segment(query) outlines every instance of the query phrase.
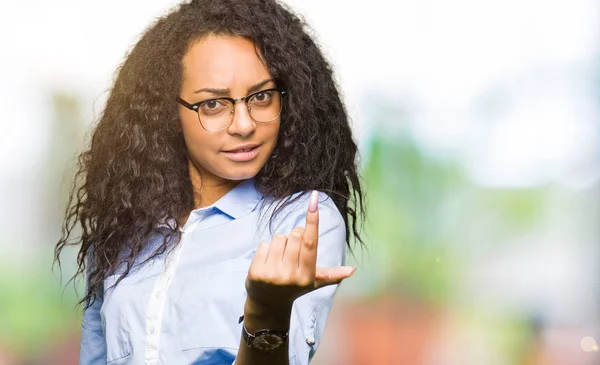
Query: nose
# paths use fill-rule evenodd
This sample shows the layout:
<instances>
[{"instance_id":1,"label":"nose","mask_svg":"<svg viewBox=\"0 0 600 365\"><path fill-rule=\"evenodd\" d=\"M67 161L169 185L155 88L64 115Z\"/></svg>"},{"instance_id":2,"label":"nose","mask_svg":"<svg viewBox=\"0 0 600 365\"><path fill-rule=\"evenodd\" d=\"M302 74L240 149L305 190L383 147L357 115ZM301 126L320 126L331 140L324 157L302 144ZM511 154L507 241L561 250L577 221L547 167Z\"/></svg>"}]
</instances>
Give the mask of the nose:
<instances>
[{"instance_id":1,"label":"nose","mask_svg":"<svg viewBox=\"0 0 600 365\"><path fill-rule=\"evenodd\" d=\"M228 132L233 135L236 134L244 137L252 134L256 128L256 124L249 114L249 111L245 102L238 102L234 105L233 112L233 118L232 122L228 128Z\"/></svg>"}]
</instances>

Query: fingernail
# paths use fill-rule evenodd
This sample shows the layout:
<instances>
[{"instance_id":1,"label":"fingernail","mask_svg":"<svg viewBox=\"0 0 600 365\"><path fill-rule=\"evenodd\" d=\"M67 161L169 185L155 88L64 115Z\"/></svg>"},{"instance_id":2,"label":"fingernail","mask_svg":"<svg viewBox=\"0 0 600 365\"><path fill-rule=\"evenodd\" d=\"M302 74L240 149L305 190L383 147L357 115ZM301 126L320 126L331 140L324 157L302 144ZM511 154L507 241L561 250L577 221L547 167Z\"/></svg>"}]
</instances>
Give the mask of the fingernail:
<instances>
[{"instance_id":1,"label":"fingernail","mask_svg":"<svg viewBox=\"0 0 600 365\"><path fill-rule=\"evenodd\" d=\"M309 206L308 208L311 213L313 213L317 211L318 203L318 191L314 190L313 190L311 194L309 202Z\"/></svg>"},{"instance_id":2,"label":"fingernail","mask_svg":"<svg viewBox=\"0 0 600 365\"><path fill-rule=\"evenodd\" d=\"M355 266L352 266L350 271L348 275L351 276L354 274L357 268L357 265L353 265Z\"/></svg>"}]
</instances>

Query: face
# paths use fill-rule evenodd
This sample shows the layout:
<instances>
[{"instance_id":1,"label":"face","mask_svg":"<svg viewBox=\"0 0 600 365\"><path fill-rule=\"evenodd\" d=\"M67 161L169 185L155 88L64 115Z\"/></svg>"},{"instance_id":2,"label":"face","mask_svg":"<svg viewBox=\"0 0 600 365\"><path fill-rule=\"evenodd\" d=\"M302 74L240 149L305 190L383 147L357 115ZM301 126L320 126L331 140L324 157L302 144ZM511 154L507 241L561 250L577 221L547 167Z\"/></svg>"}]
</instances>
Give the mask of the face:
<instances>
[{"instance_id":1,"label":"face","mask_svg":"<svg viewBox=\"0 0 600 365\"><path fill-rule=\"evenodd\" d=\"M267 162L276 144L280 125L280 117L268 123L257 123L250 115L244 100L235 103L233 117L230 112L221 113L222 117L232 118L232 122L227 128L217 131L208 131L201 125L197 112L180 105L179 114L187 149L192 182L201 181L202 186L212 186L235 183L255 176ZM183 61L184 69L180 97L188 103L193 104L210 99L223 97L240 98L259 91L276 87L271 75L257 56L254 44L245 38L211 35L194 44L185 55ZM214 109L223 105L213 102L209 102L202 105L201 115L209 115L205 118L213 118ZM265 95L258 94L252 102L264 103ZM251 110L257 114L258 107ZM238 150L245 147L245 153Z\"/></svg>"}]
</instances>

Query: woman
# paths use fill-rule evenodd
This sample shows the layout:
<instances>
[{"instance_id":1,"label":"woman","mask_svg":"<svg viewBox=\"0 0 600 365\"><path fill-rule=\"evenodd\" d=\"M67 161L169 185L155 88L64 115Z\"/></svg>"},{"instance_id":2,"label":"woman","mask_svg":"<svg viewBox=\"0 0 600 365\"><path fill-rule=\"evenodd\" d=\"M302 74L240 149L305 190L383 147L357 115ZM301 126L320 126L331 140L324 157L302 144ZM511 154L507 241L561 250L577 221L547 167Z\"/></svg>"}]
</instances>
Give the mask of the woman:
<instances>
[{"instance_id":1,"label":"woman","mask_svg":"<svg viewBox=\"0 0 600 365\"><path fill-rule=\"evenodd\" d=\"M121 66L101 117L93 133L89 149L82 154L63 234L56 248L57 259L66 244L80 244L77 275L85 273L87 281L82 329L80 364L308 364L320 342L337 284L354 273L355 268L344 266L351 231L360 243L356 221L363 212L363 199L355 161L357 150L330 68L300 19L274 0L200 0L185 4L150 26ZM81 237L72 239L72 229L78 222L83 228Z\"/></svg>"}]
</instances>

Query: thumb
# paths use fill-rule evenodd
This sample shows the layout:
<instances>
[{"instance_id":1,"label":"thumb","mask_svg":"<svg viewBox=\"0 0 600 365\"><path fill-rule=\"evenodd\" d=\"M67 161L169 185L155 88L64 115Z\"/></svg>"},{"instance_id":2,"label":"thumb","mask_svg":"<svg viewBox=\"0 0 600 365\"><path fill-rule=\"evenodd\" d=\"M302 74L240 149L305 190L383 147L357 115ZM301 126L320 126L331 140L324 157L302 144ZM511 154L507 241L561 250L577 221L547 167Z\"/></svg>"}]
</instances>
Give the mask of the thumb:
<instances>
[{"instance_id":1,"label":"thumb","mask_svg":"<svg viewBox=\"0 0 600 365\"><path fill-rule=\"evenodd\" d=\"M315 289L334 284L339 284L343 280L353 275L356 270L356 266L352 267L350 266L339 266L341 267L327 268L317 268L315 275Z\"/></svg>"}]
</instances>

